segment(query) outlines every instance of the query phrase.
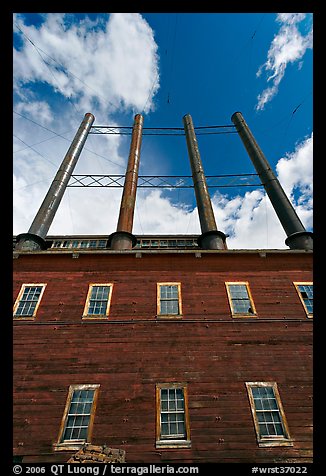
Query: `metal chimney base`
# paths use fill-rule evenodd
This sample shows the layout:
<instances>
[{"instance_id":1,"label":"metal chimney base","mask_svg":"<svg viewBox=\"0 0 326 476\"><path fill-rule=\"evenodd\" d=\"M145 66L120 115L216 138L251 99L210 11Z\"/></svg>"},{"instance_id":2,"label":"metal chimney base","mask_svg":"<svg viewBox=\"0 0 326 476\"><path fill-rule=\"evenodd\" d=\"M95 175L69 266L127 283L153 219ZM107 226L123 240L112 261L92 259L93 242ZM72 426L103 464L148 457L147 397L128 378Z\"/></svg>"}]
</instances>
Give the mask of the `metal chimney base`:
<instances>
[{"instance_id":1,"label":"metal chimney base","mask_svg":"<svg viewBox=\"0 0 326 476\"><path fill-rule=\"evenodd\" d=\"M45 250L47 247L45 240L39 236L32 233L23 233L16 236L16 242L15 250L30 251L34 251Z\"/></svg>"},{"instance_id":2,"label":"metal chimney base","mask_svg":"<svg viewBox=\"0 0 326 476\"><path fill-rule=\"evenodd\" d=\"M131 233L123 231L118 231L111 234L108 239L107 246L107 247L112 249L115 250L129 250L133 248L137 243L137 238Z\"/></svg>"},{"instance_id":3,"label":"metal chimney base","mask_svg":"<svg viewBox=\"0 0 326 476\"><path fill-rule=\"evenodd\" d=\"M304 231L300 232L297 232L290 235L289 235L285 241L285 244L291 249L313 250L313 233L311 232Z\"/></svg>"},{"instance_id":4,"label":"metal chimney base","mask_svg":"<svg viewBox=\"0 0 326 476\"><path fill-rule=\"evenodd\" d=\"M200 248L205 249L218 250L222 250L227 249L226 243L226 236L223 232L216 230L212 230L214 231L209 231L204 233L198 237L197 242Z\"/></svg>"}]
</instances>

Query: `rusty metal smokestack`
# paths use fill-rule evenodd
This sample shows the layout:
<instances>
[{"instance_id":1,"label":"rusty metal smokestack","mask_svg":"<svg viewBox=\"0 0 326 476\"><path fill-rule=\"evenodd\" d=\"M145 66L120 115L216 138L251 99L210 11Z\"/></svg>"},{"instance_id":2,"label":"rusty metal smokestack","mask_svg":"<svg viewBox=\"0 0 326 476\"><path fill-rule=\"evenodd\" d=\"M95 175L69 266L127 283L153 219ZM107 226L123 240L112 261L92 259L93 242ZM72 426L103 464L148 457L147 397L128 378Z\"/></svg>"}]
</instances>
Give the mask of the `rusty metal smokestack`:
<instances>
[{"instance_id":1,"label":"rusty metal smokestack","mask_svg":"<svg viewBox=\"0 0 326 476\"><path fill-rule=\"evenodd\" d=\"M132 249L137 243L137 239L132 233L135 206L140 158L140 154L142 138L143 116L140 114L135 115L133 128L129 155L123 191L117 228L116 232L110 235L108 242L108 245L111 249L120 250Z\"/></svg>"},{"instance_id":2,"label":"rusty metal smokestack","mask_svg":"<svg viewBox=\"0 0 326 476\"><path fill-rule=\"evenodd\" d=\"M285 244L292 249L296 249L313 250L313 234L306 231L302 223L288 198L264 155L240 112L235 112L231 118L236 127L238 133L258 174L268 196L287 236Z\"/></svg>"},{"instance_id":3,"label":"rusty metal smokestack","mask_svg":"<svg viewBox=\"0 0 326 476\"><path fill-rule=\"evenodd\" d=\"M190 114L186 114L183 118L184 127L188 151L191 167L197 205L201 228L202 234L198 239L199 246L204 249L227 249L225 242L226 236L223 232L217 230L215 219L211 202L207 187L206 180L200 156L198 145L192 120Z\"/></svg>"},{"instance_id":4,"label":"rusty metal smokestack","mask_svg":"<svg viewBox=\"0 0 326 476\"><path fill-rule=\"evenodd\" d=\"M29 229L28 233L24 233L17 236L17 242L16 249L27 250L38 250L46 248L45 238L54 218L56 212L62 199L71 175L75 167L90 130L95 118L92 113L86 113L82 122L63 160L51 185Z\"/></svg>"}]
</instances>

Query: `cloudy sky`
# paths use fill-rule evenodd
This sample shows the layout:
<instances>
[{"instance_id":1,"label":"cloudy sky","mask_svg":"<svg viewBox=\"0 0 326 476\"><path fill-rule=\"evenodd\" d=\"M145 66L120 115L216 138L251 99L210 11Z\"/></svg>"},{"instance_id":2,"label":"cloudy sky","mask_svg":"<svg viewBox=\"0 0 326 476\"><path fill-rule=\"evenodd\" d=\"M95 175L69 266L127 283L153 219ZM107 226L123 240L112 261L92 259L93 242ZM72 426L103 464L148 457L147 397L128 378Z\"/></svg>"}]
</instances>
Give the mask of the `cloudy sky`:
<instances>
[{"instance_id":1,"label":"cloudy sky","mask_svg":"<svg viewBox=\"0 0 326 476\"><path fill-rule=\"evenodd\" d=\"M144 117L144 127L182 127L182 116L191 114L195 127L232 124L231 117L235 111L241 111L307 230L312 231L312 172L313 150L312 109L312 13L176 13L30 14L16 13L13 17L14 43L13 57L14 71L14 181L14 234L26 233L86 112L92 112L95 117L95 125L132 126L134 115L140 112ZM210 189L218 229L229 235L228 248L287 248L284 243L286 236L262 187L258 186L229 186ZM122 188L76 188L68 187L48 234L99 234L108 235L116 230ZM201 233L193 189L179 189L171 190L138 188L133 233L138 234ZM205 175L245 174L256 173L237 134L197 135ZM74 174L125 174L131 136L90 134L75 170ZM182 135L168 136L143 136L140 175L191 175L185 139Z\"/></svg>"}]
</instances>

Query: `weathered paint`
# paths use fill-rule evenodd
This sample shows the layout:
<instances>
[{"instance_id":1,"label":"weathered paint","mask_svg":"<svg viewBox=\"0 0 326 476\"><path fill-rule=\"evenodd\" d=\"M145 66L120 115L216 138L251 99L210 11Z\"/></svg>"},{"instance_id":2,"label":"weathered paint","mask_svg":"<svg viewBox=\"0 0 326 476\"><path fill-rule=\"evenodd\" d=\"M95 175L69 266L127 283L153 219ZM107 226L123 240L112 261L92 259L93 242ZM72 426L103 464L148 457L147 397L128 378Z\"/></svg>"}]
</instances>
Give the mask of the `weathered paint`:
<instances>
[{"instance_id":1,"label":"weathered paint","mask_svg":"<svg viewBox=\"0 0 326 476\"><path fill-rule=\"evenodd\" d=\"M24 462L66 462L75 452L54 451L70 384L100 384L91 443L126 450L126 463L275 462L312 462L312 320L307 317L293 282L312 281L312 253L208 253L197 259L195 254L143 254L140 259L131 253L101 254L89 253L72 260L72 254L42 253L21 254L14 262L14 299L18 294L21 284L28 282L45 282L47 286L34 321L14 321L14 455L24 455ZM277 382L293 443L291 447L262 448L258 446L245 383L254 381ZM155 448L156 432L156 383L185 382L188 394L191 448ZM86 321L82 319L89 283L114 283L108 320ZM225 285L226 281L248 281L258 317L232 319ZM158 282L180 282L182 294L182 319L157 319L156 292Z\"/></svg>"}]
</instances>

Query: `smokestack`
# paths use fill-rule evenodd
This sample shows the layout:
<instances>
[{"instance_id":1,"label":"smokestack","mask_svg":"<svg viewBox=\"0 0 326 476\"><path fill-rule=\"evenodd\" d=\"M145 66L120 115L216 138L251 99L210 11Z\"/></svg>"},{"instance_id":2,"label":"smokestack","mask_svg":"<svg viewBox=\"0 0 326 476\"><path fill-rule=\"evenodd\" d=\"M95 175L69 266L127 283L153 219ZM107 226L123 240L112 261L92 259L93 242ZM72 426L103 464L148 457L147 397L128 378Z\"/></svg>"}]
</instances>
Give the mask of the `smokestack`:
<instances>
[{"instance_id":1,"label":"smokestack","mask_svg":"<svg viewBox=\"0 0 326 476\"><path fill-rule=\"evenodd\" d=\"M240 112L235 112L231 118L236 127L238 133L259 176L261 181L287 236L285 244L292 249L296 249L313 250L313 234L306 231L303 225L269 164Z\"/></svg>"},{"instance_id":2,"label":"smokestack","mask_svg":"<svg viewBox=\"0 0 326 476\"><path fill-rule=\"evenodd\" d=\"M121 201L118 223L116 232L111 234L108 241L108 245L111 249L120 250L132 249L137 244L137 239L132 233L136 195L137 190L138 174L140 159L140 154L142 138L143 117L141 114L137 114L134 118L134 123L133 128L129 155L124 184L123 193Z\"/></svg>"},{"instance_id":3,"label":"smokestack","mask_svg":"<svg viewBox=\"0 0 326 476\"><path fill-rule=\"evenodd\" d=\"M217 229L211 202L207 187L206 180L201 160L194 128L190 114L186 114L183 118L184 127L189 157L192 171L192 175L194 186L202 234L198 239L199 246L204 249L226 249L226 242L225 244L226 235Z\"/></svg>"},{"instance_id":4,"label":"smokestack","mask_svg":"<svg viewBox=\"0 0 326 476\"><path fill-rule=\"evenodd\" d=\"M29 229L28 233L24 233L17 236L17 242L16 249L33 251L34 250L46 249L45 238L50 227L63 196L71 175L75 167L90 130L95 118L91 113L86 113L82 122L64 158L36 216Z\"/></svg>"}]
</instances>

